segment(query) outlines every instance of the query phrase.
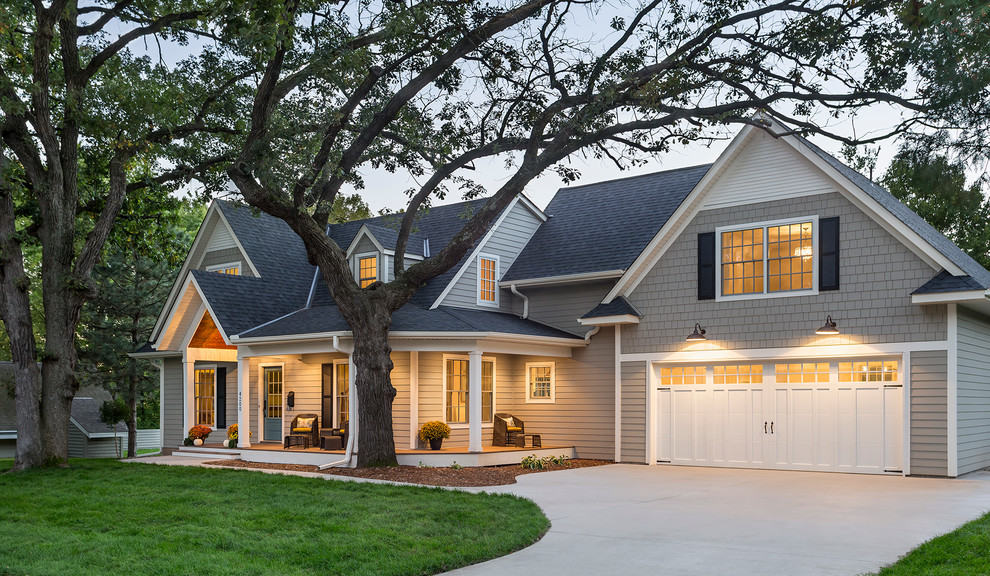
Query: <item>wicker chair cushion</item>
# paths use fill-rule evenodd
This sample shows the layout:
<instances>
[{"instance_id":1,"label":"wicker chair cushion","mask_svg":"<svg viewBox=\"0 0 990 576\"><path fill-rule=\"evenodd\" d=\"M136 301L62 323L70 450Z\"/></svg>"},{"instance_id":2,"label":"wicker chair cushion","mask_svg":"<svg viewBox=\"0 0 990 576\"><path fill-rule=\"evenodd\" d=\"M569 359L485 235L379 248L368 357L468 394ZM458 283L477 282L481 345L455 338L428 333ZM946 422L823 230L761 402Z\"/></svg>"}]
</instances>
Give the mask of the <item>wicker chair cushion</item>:
<instances>
[{"instance_id":1,"label":"wicker chair cushion","mask_svg":"<svg viewBox=\"0 0 990 576\"><path fill-rule=\"evenodd\" d=\"M315 418L299 418L296 423L296 426L292 429L294 433L305 433L312 432L312 428L314 423Z\"/></svg>"},{"instance_id":2,"label":"wicker chair cushion","mask_svg":"<svg viewBox=\"0 0 990 576\"><path fill-rule=\"evenodd\" d=\"M522 431L522 428L521 427L513 426L509 426L508 428L507 426L507 431L512 432L517 432Z\"/></svg>"}]
</instances>

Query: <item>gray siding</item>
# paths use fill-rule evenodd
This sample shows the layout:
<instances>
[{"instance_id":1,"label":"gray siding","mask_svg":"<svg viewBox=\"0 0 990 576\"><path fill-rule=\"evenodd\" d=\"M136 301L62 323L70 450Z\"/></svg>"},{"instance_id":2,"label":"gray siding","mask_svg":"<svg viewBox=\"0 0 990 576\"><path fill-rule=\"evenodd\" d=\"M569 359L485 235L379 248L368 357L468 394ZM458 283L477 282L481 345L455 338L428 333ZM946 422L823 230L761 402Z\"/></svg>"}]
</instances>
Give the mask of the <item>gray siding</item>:
<instances>
[{"instance_id":1,"label":"gray siding","mask_svg":"<svg viewBox=\"0 0 990 576\"><path fill-rule=\"evenodd\" d=\"M646 362L623 362L621 368L622 394L621 403L622 407L621 422L621 462L627 462L646 463L646 403L647 391Z\"/></svg>"},{"instance_id":2,"label":"gray siding","mask_svg":"<svg viewBox=\"0 0 990 576\"><path fill-rule=\"evenodd\" d=\"M990 466L990 318L959 307L958 321L957 423L958 427L958 473L962 474Z\"/></svg>"},{"instance_id":3,"label":"gray siding","mask_svg":"<svg viewBox=\"0 0 990 576\"><path fill-rule=\"evenodd\" d=\"M199 269L205 270L211 266L235 262L241 262L240 271L241 275L248 276L253 276L251 269L247 264L247 260L239 248L234 247L220 250L216 250L205 253Z\"/></svg>"},{"instance_id":4,"label":"gray siding","mask_svg":"<svg viewBox=\"0 0 990 576\"><path fill-rule=\"evenodd\" d=\"M70 422L68 436L68 451L69 457L78 458L83 458L88 456L87 451L87 438L75 425Z\"/></svg>"},{"instance_id":5,"label":"gray siding","mask_svg":"<svg viewBox=\"0 0 990 576\"><path fill-rule=\"evenodd\" d=\"M539 227L542 221L521 203L517 203L487 241L481 248L480 252L486 255L497 256L500 261L496 277L500 278L509 268L522 250ZM477 258L469 262L464 274L459 278L443 301L443 305L478 308L477 302L478 290L478 269ZM499 297L500 308L506 311L510 309L511 292L503 289ZM492 307L479 306L486 310Z\"/></svg>"},{"instance_id":6,"label":"gray siding","mask_svg":"<svg viewBox=\"0 0 990 576\"><path fill-rule=\"evenodd\" d=\"M582 325L576 320L598 305L614 284L613 280L549 287L525 287L517 289L529 298L529 317L534 320L560 329L579 334L583 334L591 329ZM521 299L516 298L513 304L513 313L521 315L523 307ZM623 352L627 351L623 342Z\"/></svg>"},{"instance_id":7,"label":"gray siding","mask_svg":"<svg viewBox=\"0 0 990 576\"><path fill-rule=\"evenodd\" d=\"M910 361L910 370L911 374L910 391L911 445L910 450L911 466L910 471L912 475L947 476L947 406L946 402L947 390L947 352L941 351L911 352Z\"/></svg>"},{"instance_id":8,"label":"gray siding","mask_svg":"<svg viewBox=\"0 0 990 576\"><path fill-rule=\"evenodd\" d=\"M180 359L164 359L165 382L164 389L164 395L161 401L164 414L163 424L165 431L164 448L172 448L180 446L185 435L183 418L182 363Z\"/></svg>"},{"instance_id":9,"label":"gray siding","mask_svg":"<svg viewBox=\"0 0 990 576\"><path fill-rule=\"evenodd\" d=\"M863 344L946 339L947 317L945 305L919 306L911 303L910 293L933 276L934 270L839 193L829 193L779 201L758 203L699 212L628 299L645 315L641 323L624 329L623 348L624 353L671 352L683 349L685 336L698 321L708 330L709 337L722 349L770 348L834 344L834 340L814 335L814 331L830 313L838 323L842 336ZM697 300L697 235L724 226L813 215L840 218L841 289L812 295L715 302Z\"/></svg>"}]
</instances>

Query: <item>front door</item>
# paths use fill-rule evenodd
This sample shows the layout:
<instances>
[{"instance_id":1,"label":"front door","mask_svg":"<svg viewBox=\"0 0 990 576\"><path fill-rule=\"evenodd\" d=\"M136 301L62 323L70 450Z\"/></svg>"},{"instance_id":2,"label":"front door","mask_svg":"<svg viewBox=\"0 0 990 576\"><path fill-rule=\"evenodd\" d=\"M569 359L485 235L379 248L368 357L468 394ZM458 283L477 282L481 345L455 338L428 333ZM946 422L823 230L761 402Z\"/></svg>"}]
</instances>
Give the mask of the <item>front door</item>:
<instances>
[{"instance_id":1,"label":"front door","mask_svg":"<svg viewBox=\"0 0 990 576\"><path fill-rule=\"evenodd\" d=\"M264 414L263 441L282 442L283 385L283 373L281 367L265 367L264 372Z\"/></svg>"}]
</instances>

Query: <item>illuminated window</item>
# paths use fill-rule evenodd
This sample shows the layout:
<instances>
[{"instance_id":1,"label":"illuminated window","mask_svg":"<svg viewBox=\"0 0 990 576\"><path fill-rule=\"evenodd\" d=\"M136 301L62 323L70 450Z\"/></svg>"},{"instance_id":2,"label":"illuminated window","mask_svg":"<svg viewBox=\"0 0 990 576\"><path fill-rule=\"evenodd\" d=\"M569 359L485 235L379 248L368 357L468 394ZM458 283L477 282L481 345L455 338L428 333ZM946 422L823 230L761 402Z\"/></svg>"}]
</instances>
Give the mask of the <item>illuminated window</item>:
<instances>
[{"instance_id":1,"label":"illuminated window","mask_svg":"<svg viewBox=\"0 0 990 576\"><path fill-rule=\"evenodd\" d=\"M484 424L493 422L494 400L494 363L489 361L482 361L481 389L482 396L481 403L482 415L481 420Z\"/></svg>"},{"instance_id":2,"label":"illuminated window","mask_svg":"<svg viewBox=\"0 0 990 576\"><path fill-rule=\"evenodd\" d=\"M679 385L702 385L706 383L706 368L703 366L680 366L676 367L661 367L661 373L660 384L664 386Z\"/></svg>"},{"instance_id":3,"label":"illuminated window","mask_svg":"<svg viewBox=\"0 0 990 576\"><path fill-rule=\"evenodd\" d=\"M206 267L206 271L232 275L240 275L240 262L229 263Z\"/></svg>"},{"instance_id":4,"label":"illuminated window","mask_svg":"<svg viewBox=\"0 0 990 576\"><path fill-rule=\"evenodd\" d=\"M215 423L215 404L216 372L214 368L208 369L196 369L194 374L195 416L195 424L213 427Z\"/></svg>"},{"instance_id":5,"label":"illuminated window","mask_svg":"<svg viewBox=\"0 0 990 576\"><path fill-rule=\"evenodd\" d=\"M733 384L763 384L763 364L756 364L754 365L718 365L714 367L714 382L716 385Z\"/></svg>"},{"instance_id":6,"label":"illuminated window","mask_svg":"<svg viewBox=\"0 0 990 576\"><path fill-rule=\"evenodd\" d=\"M775 368L776 378L776 383L826 383L830 381L829 372L829 363L792 363L790 364L777 364Z\"/></svg>"},{"instance_id":7,"label":"illuminated window","mask_svg":"<svg viewBox=\"0 0 990 576\"><path fill-rule=\"evenodd\" d=\"M766 224L719 231L720 274L721 296L732 296L810 291L815 289L815 261L814 234L815 220Z\"/></svg>"},{"instance_id":8,"label":"illuminated window","mask_svg":"<svg viewBox=\"0 0 990 576\"><path fill-rule=\"evenodd\" d=\"M365 288L377 280L377 256L369 256L359 258L359 283L361 288Z\"/></svg>"},{"instance_id":9,"label":"illuminated window","mask_svg":"<svg viewBox=\"0 0 990 576\"><path fill-rule=\"evenodd\" d=\"M497 288L496 284L497 278L498 260L495 258L480 256L478 260L478 303L484 305L497 305Z\"/></svg>"},{"instance_id":10,"label":"illuminated window","mask_svg":"<svg viewBox=\"0 0 990 576\"><path fill-rule=\"evenodd\" d=\"M457 358L448 358L445 362L445 417L447 423L466 423L470 422L469 407L469 360ZM492 423L494 410L495 368L493 360L481 360L481 423Z\"/></svg>"},{"instance_id":11,"label":"illuminated window","mask_svg":"<svg viewBox=\"0 0 990 576\"><path fill-rule=\"evenodd\" d=\"M344 362L334 364L336 389L335 394L336 415L338 427L346 427L349 417L349 364Z\"/></svg>"},{"instance_id":12,"label":"illuminated window","mask_svg":"<svg viewBox=\"0 0 990 576\"><path fill-rule=\"evenodd\" d=\"M839 363L838 368L840 382L894 382L898 381L898 361L864 361L862 362L851 362Z\"/></svg>"},{"instance_id":13,"label":"illuminated window","mask_svg":"<svg viewBox=\"0 0 990 576\"><path fill-rule=\"evenodd\" d=\"M555 363L527 363L526 367L528 386L527 402L538 403L551 403L555 402Z\"/></svg>"}]
</instances>

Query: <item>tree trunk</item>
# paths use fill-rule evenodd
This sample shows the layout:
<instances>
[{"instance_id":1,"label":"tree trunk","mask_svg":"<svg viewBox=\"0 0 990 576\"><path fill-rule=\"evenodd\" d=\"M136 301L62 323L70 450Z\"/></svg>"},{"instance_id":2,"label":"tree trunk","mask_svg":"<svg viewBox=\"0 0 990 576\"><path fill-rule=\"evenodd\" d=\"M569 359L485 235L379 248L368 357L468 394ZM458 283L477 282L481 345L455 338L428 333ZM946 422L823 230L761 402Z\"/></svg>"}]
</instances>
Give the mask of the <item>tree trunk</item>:
<instances>
[{"instance_id":1,"label":"tree trunk","mask_svg":"<svg viewBox=\"0 0 990 576\"><path fill-rule=\"evenodd\" d=\"M393 366L388 336L392 313L384 307L380 301L367 306L367 313L357 323L351 322L354 338L353 363L355 370L355 383L358 400L358 467L397 465L393 432L392 403L396 395L396 389L391 385L390 373Z\"/></svg>"},{"instance_id":2,"label":"tree trunk","mask_svg":"<svg viewBox=\"0 0 990 576\"><path fill-rule=\"evenodd\" d=\"M137 416L136 412L137 408L137 395L138 378L136 374L132 373L130 378L127 397L127 402L130 409L129 416L126 423L128 431L127 452L127 458L135 458L137 454ZM130 362L136 362L135 360L129 359Z\"/></svg>"}]
</instances>

